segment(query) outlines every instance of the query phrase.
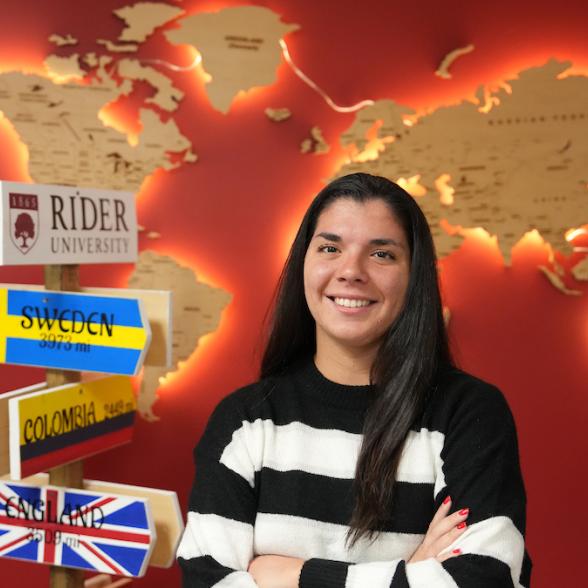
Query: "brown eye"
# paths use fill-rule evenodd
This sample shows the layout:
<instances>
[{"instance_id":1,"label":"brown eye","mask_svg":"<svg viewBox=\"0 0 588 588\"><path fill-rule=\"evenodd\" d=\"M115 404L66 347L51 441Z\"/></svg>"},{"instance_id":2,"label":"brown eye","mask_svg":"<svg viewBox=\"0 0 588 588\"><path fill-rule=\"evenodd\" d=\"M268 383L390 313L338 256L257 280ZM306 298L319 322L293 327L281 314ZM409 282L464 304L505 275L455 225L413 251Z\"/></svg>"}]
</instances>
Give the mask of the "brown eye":
<instances>
[{"instance_id":1,"label":"brown eye","mask_svg":"<svg viewBox=\"0 0 588 588\"><path fill-rule=\"evenodd\" d=\"M323 245L318 248L319 253L320 252L333 253L337 252L337 248L335 246L329 245Z\"/></svg>"}]
</instances>

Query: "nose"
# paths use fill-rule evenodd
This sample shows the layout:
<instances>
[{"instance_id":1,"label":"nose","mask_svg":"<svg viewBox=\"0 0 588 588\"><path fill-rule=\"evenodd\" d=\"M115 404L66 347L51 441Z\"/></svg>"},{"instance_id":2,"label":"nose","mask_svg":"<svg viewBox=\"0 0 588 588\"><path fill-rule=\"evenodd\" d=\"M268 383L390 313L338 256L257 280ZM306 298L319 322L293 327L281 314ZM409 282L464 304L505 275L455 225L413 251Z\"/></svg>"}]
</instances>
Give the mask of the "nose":
<instances>
[{"instance_id":1,"label":"nose","mask_svg":"<svg viewBox=\"0 0 588 588\"><path fill-rule=\"evenodd\" d=\"M339 282L367 282L367 275L360 255L349 253L341 257L336 276Z\"/></svg>"}]
</instances>

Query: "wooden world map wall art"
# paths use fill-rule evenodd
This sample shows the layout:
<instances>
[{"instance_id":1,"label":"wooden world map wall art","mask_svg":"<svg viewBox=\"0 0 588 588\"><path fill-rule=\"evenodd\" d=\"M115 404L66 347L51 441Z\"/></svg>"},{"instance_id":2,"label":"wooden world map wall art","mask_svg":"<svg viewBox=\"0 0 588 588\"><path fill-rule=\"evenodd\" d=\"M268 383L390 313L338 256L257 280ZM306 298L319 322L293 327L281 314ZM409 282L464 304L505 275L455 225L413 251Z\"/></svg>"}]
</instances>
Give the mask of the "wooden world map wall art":
<instances>
[{"instance_id":1,"label":"wooden world map wall art","mask_svg":"<svg viewBox=\"0 0 588 588\"><path fill-rule=\"evenodd\" d=\"M356 112L354 121L338 139L348 156L333 176L362 171L395 178L415 196L430 222L440 259L459 249L464 237L480 231L496 240L505 265L510 264L512 247L530 233L550 248L549 262L536 267L564 295L579 296L581 283L588 280L588 257L579 256L574 266L564 267L557 259L574 251L574 240L584 234L588 218L587 175L588 147L587 76L572 73L571 63L554 60L523 70L496 89L481 86L475 98L420 114L392 100L366 100L354 105L336 105L319 85L298 68L289 54L285 36L301 28L297 23L284 23L273 10L253 5L190 14L181 6L155 2L138 2L112 11L123 26L117 38L95 40L102 52L77 52L77 31L57 31L49 37L57 51L45 59L46 75L9 71L0 74L0 110L26 148L28 174L33 182L136 191L153 172L201 164L189 138L173 119L185 96L169 75L170 71L198 76L213 110L227 115L236 99L258 88L277 84L276 70L284 61L301 80L322 96L330 107L340 112ZM138 409L145 419L156 420L153 409L158 387L190 357L202 336L215 330L232 294L199 281L196 272L171 256L144 250L128 284L132 288L172 289L174 296L173 367L146 366L143 373ZM158 59L141 59L141 46L155 35L190 52L193 62L181 65ZM138 83L147 84L154 92L141 103L134 119L117 115L116 101L131 94ZM312 158L328 152L330 147L318 125L313 125L298 149ZM277 104L264 112L272 124L284 124L296 116L296 104ZM453 63L476 49L471 45L457 48L440 62L436 75L449 80ZM162 237L150 230L148 239Z\"/></svg>"}]
</instances>

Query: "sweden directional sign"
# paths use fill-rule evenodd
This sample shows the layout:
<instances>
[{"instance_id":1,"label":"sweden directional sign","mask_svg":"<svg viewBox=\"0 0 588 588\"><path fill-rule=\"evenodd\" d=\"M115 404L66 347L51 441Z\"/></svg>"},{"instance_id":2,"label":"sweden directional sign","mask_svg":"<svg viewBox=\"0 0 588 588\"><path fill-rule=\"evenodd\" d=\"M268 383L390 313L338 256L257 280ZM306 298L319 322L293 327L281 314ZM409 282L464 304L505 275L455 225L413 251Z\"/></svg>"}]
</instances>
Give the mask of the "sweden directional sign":
<instances>
[{"instance_id":1,"label":"sweden directional sign","mask_svg":"<svg viewBox=\"0 0 588 588\"><path fill-rule=\"evenodd\" d=\"M142 364L151 339L151 331L140 300L136 299L65 292L36 291L0 288L0 363L34 366L66 370L91 371L136 376Z\"/></svg>"},{"instance_id":2,"label":"sweden directional sign","mask_svg":"<svg viewBox=\"0 0 588 588\"><path fill-rule=\"evenodd\" d=\"M0 484L0 556L51 565L71 567L123 576L138 577L145 573L156 538L156 533L147 499L106 493L48 486L38 487L2 480Z\"/></svg>"},{"instance_id":3,"label":"sweden directional sign","mask_svg":"<svg viewBox=\"0 0 588 588\"><path fill-rule=\"evenodd\" d=\"M82 293L98 296L108 296L120 298L131 298L140 299L147 316L151 331L151 339L146 357L143 365L150 366L172 367L172 339L173 335L172 328L173 323L172 302L172 292L168 290L106 288L82 286L77 290ZM22 290L45 291L44 285L30 284L0 283L0 288Z\"/></svg>"},{"instance_id":4,"label":"sweden directional sign","mask_svg":"<svg viewBox=\"0 0 588 588\"><path fill-rule=\"evenodd\" d=\"M9 399L10 447L10 474L13 479L18 479L85 458L132 441L136 403L130 378L126 376L110 376L83 383L78 383L17 395Z\"/></svg>"}]
</instances>

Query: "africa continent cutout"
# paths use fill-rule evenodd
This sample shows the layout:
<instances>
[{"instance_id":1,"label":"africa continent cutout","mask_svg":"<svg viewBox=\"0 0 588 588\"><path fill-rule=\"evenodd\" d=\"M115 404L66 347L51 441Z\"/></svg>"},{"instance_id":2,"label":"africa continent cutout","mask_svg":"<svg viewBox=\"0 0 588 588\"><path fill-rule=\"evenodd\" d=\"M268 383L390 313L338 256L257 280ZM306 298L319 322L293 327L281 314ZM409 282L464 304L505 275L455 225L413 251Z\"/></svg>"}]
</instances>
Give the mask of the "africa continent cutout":
<instances>
[{"instance_id":1,"label":"africa continent cutout","mask_svg":"<svg viewBox=\"0 0 588 588\"><path fill-rule=\"evenodd\" d=\"M172 363L175 367L171 369L144 365L138 401L138 410L145 419L151 421L158 420L152 409L157 397L157 391L161 379L181 368L180 362L185 362L196 349L200 338L205 335L216 330L219 324L222 312L233 297L224 290L210 286L198 281L192 269L180 265L170 257L160 255L152 251L144 251L140 255L138 263L128 283L128 288L172 290L173 309L172 348Z\"/></svg>"},{"instance_id":2,"label":"africa continent cutout","mask_svg":"<svg viewBox=\"0 0 588 588\"><path fill-rule=\"evenodd\" d=\"M295 24L285 24L280 21L280 17L269 9L256 6L241 6L224 9L216 13L200 13L178 20L179 29L167 31L164 34L171 43L192 45L198 50L202 57L203 68L213 77L206 87L209 99L214 108L224 113L228 111L233 100L239 92L248 90L254 87L270 85L275 82L277 69L282 55L278 41L286 34L300 28Z\"/></svg>"},{"instance_id":3,"label":"africa continent cutout","mask_svg":"<svg viewBox=\"0 0 588 588\"><path fill-rule=\"evenodd\" d=\"M479 227L496 236L505 264L510 265L512 247L529 231L536 229L553 250L569 255L572 246L565 238L567 230L588 224L588 116L585 105L588 94L588 77L579 75L561 76L572 64L551 60L546 65L525 70L497 91L478 90L479 103L465 101L452 106L442 107L413 120L410 126L404 122L413 111L390 100L381 100L361 111L352 125L341 137L341 144L348 152L350 161L337 171L337 176L361 171L393 178L418 178L415 197L430 222L439 258L444 257L459 248L467 230ZM564 287L564 281L550 270L544 271L553 285L566 294L577 293ZM586 279L586 269L571 272L576 279Z\"/></svg>"}]
</instances>

